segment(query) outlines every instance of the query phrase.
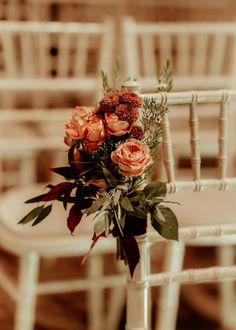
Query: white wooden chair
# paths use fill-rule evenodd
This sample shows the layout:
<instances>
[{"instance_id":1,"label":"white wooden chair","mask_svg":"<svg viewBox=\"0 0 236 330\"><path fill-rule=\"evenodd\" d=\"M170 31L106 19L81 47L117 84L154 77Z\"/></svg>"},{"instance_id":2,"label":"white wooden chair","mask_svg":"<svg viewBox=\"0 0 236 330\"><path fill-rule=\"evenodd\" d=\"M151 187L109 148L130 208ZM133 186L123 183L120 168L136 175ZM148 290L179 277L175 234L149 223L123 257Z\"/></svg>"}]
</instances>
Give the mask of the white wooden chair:
<instances>
[{"instance_id":1,"label":"white wooden chair","mask_svg":"<svg viewBox=\"0 0 236 330\"><path fill-rule=\"evenodd\" d=\"M71 111L40 109L36 110L9 110L0 112L0 121L5 124L10 121L13 125L23 123L34 124L35 134L23 135L4 135L0 140L0 156L7 158L20 157L22 163L21 172L16 174L8 173L10 177L14 179L15 188L9 189L6 181L4 187L6 191L0 195L0 247L19 257L19 270L17 284L1 265L0 270L0 286L16 301L15 321L14 330L32 330L34 325L36 300L38 295L72 292L77 291L88 291L87 311L88 317L88 330L116 329L121 318L125 297L125 274L118 263L116 272L109 276L105 276L103 265L104 260L103 256L112 254L115 262L114 252L116 247L115 240L111 239L101 241L89 258L85 266L87 274L86 278L81 278L62 281L38 282L39 268L41 258L49 259L63 257L83 256L88 252L91 245L92 229L93 224L86 222L82 223L78 231L79 236L72 237L66 226L67 214L60 205L54 205L54 211L50 217L36 228L18 225L18 220L30 210L32 206L24 204L25 200L41 193L46 184L35 184L34 170L37 164L37 155L42 150L47 150L58 155L65 156L64 161L66 165L66 148L63 144L63 134L65 118ZM104 288L109 288L107 316L104 316L105 297ZM6 177L6 173L1 173L2 178ZM57 129L61 124L61 130ZM50 130L47 129L50 123ZM24 129L24 133L29 132ZM51 166L47 162L47 167Z\"/></svg>"},{"instance_id":2,"label":"white wooden chair","mask_svg":"<svg viewBox=\"0 0 236 330\"><path fill-rule=\"evenodd\" d=\"M78 95L82 96L87 95L92 106L101 92L101 87L100 70L102 69L109 75L112 65L114 40L113 25L112 21L108 19L102 23L71 23L49 22L0 22L0 87L1 99L6 107L13 107L11 100L15 93L28 93L28 98L33 98L34 104L45 107L45 97L53 92L56 99L60 98L60 102L63 103L63 96L67 93L73 93L74 97Z\"/></svg>"},{"instance_id":3,"label":"white wooden chair","mask_svg":"<svg viewBox=\"0 0 236 330\"><path fill-rule=\"evenodd\" d=\"M20 186L26 186L37 182L41 179L37 173L39 156L41 151L50 151L53 156L52 159L44 160L49 164L45 165L45 169L51 166L53 167L53 158L56 162L57 157L63 159L66 163L66 158L65 147L63 150L63 133L65 120L71 111L70 109L62 109L58 110L46 109L36 109L32 110L28 109L1 109L0 114L0 191L6 190L12 187Z\"/></svg>"},{"instance_id":4,"label":"white wooden chair","mask_svg":"<svg viewBox=\"0 0 236 330\"><path fill-rule=\"evenodd\" d=\"M236 25L233 21L228 23L222 22L210 23L196 22L161 22L157 23L145 22L137 22L129 17L125 17L123 21L123 52L125 67L124 71L127 77L137 77L141 85L141 92L155 92L158 84L157 76L158 70L160 70L169 58L174 75L173 91L222 89L227 88L236 88ZM203 160L209 163L215 161L216 157L216 150L211 146L209 135L213 133L209 128L212 122L216 120L215 112L209 108L201 112L201 116L205 118L203 124L206 128L204 134L206 142L202 151ZM174 141L176 153L178 152L178 163L189 162L188 156L189 152L186 148L182 146L181 139ZM186 134L186 128L182 126L181 111L179 111L180 115L174 125L182 134ZM183 173L188 175L187 167Z\"/></svg>"},{"instance_id":5,"label":"white wooden chair","mask_svg":"<svg viewBox=\"0 0 236 330\"><path fill-rule=\"evenodd\" d=\"M235 150L235 146L232 131L228 126L235 125L235 121L232 115L235 110L236 90L218 90L216 91L163 93L157 94L143 94L142 97L148 96L153 97L161 103L169 105L170 111L165 116L162 123L163 133L162 147L165 170L168 190L167 200L178 202L182 205L169 205L176 214L180 225L179 242L173 241L166 242L168 249L165 257L165 268L164 273L149 273L150 246L164 239L150 229L146 235L137 237L141 256L140 263L132 279L128 280L127 317L126 330L151 329L149 314L150 310L149 301L149 288L155 286L162 286L158 304L158 314L155 329L162 330L176 330L176 319L178 308L180 284L221 281L220 286L220 298L221 310L215 314L219 316L222 327L234 330L236 326L235 311L235 290L233 281L236 277L235 255L232 246L236 244L235 200L236 176L228 176L227 167L231 160L230 157ZM208 107L211 103L218 104L218 135L216 139L218 147L218 176L213 175L206 178L201 176L201 123L198 119L199 113L202 109L197 106L204 103ZM175 110L174 105L188 105L188 107L189 129L184 140L189 140L192 168L192 178L188 180L175 176L174 153L172 142L175 138L175 133L170 124L169 119ZM201 269L188 269L182 270L185 250L185 246L218 246L219 257L219 265ZM204 310L204 300L202 304Z\"/></svg>"},{"instance_id":6,"label":"white wooden chair","mask_svg":"<svg viewBox=\"0 0 236 330\"><path fill-rule=\"evenodd\" d=\"M161 22L157 23L145 22L137 22L129 17L125 17L123 21L123 52L125 67L125 73L127 77L137 77L142 87L142 92L155 92L157 84L156 74L169 58L174 72L174 89L180 91L192 89L204 90L205 89L234 88L236 84L235 78L236 66L235 56L236 52L236 24L233 22L217 22L213 23L193 22Z\"/></svg>"}]
</instances>

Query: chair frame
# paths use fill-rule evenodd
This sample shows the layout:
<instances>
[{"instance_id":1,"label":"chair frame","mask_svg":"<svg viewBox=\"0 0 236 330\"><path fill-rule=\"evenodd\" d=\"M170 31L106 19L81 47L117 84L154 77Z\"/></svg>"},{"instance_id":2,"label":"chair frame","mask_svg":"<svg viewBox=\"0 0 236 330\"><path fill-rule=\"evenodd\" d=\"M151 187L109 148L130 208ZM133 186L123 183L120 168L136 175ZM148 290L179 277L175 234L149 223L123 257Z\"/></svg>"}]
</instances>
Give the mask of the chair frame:
<instances>
[{"instance_id":1,"label":"chair frame","mask_svg":"<svg viewBox=\"0 0 236 330\"><path fill-rule=\"evenodd\" d=\"M140 262L135 271L133 277L128 279L127 298L127 315L126 330L150 330L149 305L149 288L153 286L162 286L160 301L160 313L156 330L175 330L175 324L180 284L222 281L221 292L224 300L222 308L222 317L226 318L226 309L224 303L233 296L232 283L226 280L236 280L236 265L228 265L229 259L222 261L220 266L202 269L192 269L182 270L184 251L185 244L199 245L219 245L223 250L231 246L236 244L236 225L232 224L225 225L193 226L179 229L179 242L168 242L168 248L166 260L166 271L158 274L149 274L149 252L150 244L165 240L155 232L136 237L140 252ZM189 118L192 168L193 177L192 181L178 181L175 177L174 162L168 114L164 116L162 124L163 136L162 140L163 160L166 171L168 193L173 193L184 190L198 192L202 190L223 190L236 188L236 177L227 177L227 130L229 102L236 100L236 90L220 90L216 91L209 91L169 93L144 94L140 97L152 97L162 105L189 104L190 113ZM218 148L219 152L218 156L219 168L219 178L209 179L202 179L200 171L201 159L199 149L199 140L197 108L197 104L216 102L220 104ZM135 310L133 304L136 300Z\"/></svg>"}]
</instances>

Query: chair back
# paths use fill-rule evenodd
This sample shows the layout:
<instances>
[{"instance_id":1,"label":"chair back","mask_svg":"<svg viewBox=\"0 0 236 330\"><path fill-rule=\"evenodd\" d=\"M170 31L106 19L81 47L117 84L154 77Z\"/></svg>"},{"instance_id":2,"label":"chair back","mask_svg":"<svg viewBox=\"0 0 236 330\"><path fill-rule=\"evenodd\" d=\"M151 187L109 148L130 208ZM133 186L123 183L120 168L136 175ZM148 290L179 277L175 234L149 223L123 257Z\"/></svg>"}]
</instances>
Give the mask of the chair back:
<instances>
[{"instance_id":1,"label":"chair back","mask_svg":"<svg viewBox=\"0 0 236 330\"><path fill-rule=\"evenodd\" d=\"M162 153L165 170L166 175L164 179L168 181L168 188L169 192L173 192L183 190L196 191L210 189L226 189L230 187L234 188L236 183L235 172L235 136L235 112L236 90L216 90L214 91L201 91L147 94L142 94L142 97L150 97L154 99L159 103L169 108L162 121ZM177 144L178 148L187 150L192 172L192 175L186 181L186 177L178 176L176 169L176 157L179 151L176 152ZM216 157L217 172L210 172L204 173L204 167L202 163L202 154L204 154L207 146ZM212 122L208 123L208 127L203 126L201 122L211 115L217 119ZM179 119L183 128L176 129L175 125Z\"/></svg>"},{"instance_id":2,"label":"chair back","mask_svg":"<svg viewBox=\"0 0 236 330\"><path fill-rule=\"evenodd\" d=\"M175 78L174 88L179 91L183 90L196 89L202 90L206 89L231 88L235 85L235 77L236 63L235 58L236 46L236 24L219 22L215 23L176 22L172 23L162 22L158 23L136 22L127 16L123 22L124 59L125 65L125 71L128 77L136 75L141 84L143 92L153 92L157 83L156 76L159 68L162 68L168 58L171 62Z\"/></svg>"},{"instance_id":3,"label":"chair back","mask_svg":"<svg viewBox=\"0 0 236 330\"><path fill-rule=\"evenodd\" d=\"M63 159L60 162L66 164L66 146L63 146L63 142L64 124L71 111L70 109L53 110L47 109L38 109L33 111L21 109L22 110L0 110L0 192L11 187L20 186L25 186L40 181L44 181L48 180L49 168L58 165L57 157Z\"/></svg>"},{"instance_id":4,"label":"chair back","mask_svg":"<svg viewBox=\"0 0 236 330\"><path fill-rule=\"evenodd\" d=\"M0 22L0 52L1 56L0 69L0 92L12 90L21 91L60 91L93 92L94 94L101 89L100 75L99 75L101 68L109 74L112 66L113 50L113 24L111 20L107 20L103 23L72 23L50 22Z\"/></svg>"}]
</instances>

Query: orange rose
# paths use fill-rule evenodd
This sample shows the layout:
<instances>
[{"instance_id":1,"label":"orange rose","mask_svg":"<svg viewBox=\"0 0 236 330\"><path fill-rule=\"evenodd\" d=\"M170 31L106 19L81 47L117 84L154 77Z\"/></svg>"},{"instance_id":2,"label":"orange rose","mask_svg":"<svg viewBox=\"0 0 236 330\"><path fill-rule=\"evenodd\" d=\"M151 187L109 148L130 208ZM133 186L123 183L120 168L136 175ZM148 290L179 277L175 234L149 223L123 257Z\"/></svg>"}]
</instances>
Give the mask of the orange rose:
<instances>
[{"instance_id":1,"label":"orange rose","mask_svg":"<svg viewBox=\"0 0 236 330\"><path fill-rule=\"evenodd\" d=\"M148 146L140 141L132 138L125 141L125 142L120 144L115 151L112 152L111 157L112 161L117 164L121 173L126 176L135 176L139 175L143 173L147 166L151 165L153 163L152 159L150 155L150 150Z\"/></svg>"},{"instance_id":2,"label":"orange rose","mask_svg":"<svg viewBox=\"0 0 236 330\"><path fill-rule=\"evenodd\" d=\"M119 120L118 116L113 113L109 114L110 113L105 113L105 118L109 133L116 136L121 136L128 132L130 128L130 124L126 121L122 120Z\"/></svg>"},{"instance_id":3,"label":"orange rose","mask_svg":"<svg viewBox=\"0 0 236 330\"><path fill-rule=\"evenodd\" d=\"M84 140L85 148L87 152L90 152L98 148L103 142L107 134L104 124L102 119L95 115L90 117L85 129Z\"/></svg>"},{"instance_id":4,"label":"orange rose","mask_svg":"<svg viewBox=\"0 0 236 330\"><path fill-rule=\"evenodd\" d=\"M86 126L90 116L92 115L95 109L96 108L84 106L77 106L73 111L68 123L65 126L65 131L66 135L64 139L64 142L68 145L70 145L73 140L77 140L85 138L84 137Z\"/></svg>"}]
</instances>

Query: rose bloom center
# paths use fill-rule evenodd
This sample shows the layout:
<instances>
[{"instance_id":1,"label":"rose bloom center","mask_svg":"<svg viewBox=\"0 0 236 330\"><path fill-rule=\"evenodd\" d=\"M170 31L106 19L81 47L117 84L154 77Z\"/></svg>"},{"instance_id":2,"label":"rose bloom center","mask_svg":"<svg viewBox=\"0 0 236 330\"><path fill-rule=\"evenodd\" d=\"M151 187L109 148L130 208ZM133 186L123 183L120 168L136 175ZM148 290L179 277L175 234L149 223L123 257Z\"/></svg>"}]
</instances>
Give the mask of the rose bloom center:
<instances>
[{"instance_id":1,"label":"rose bloom center","mask_svg":"<svg viewBox=\"0 0 236 330\"><path fill-rule=\"evenodd\" d=\"M125 151L125 156L129 158L136 159L143 155L142 150L139 150L141 149L137 146L127 146L127 147Z\"/></svg>"}]
</instances>

